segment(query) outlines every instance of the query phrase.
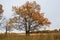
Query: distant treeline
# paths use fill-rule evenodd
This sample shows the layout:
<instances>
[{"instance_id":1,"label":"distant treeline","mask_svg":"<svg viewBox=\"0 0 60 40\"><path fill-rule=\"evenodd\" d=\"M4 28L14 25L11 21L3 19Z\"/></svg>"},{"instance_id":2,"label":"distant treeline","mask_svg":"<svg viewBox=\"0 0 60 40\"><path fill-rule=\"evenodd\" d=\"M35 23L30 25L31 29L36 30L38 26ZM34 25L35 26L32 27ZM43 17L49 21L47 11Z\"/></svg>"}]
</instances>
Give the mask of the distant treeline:
<instances>
[{"instance_id":1,"label":"distant treeline","mask_svg":"<svg viewBox=\"0 0 60 40\"><path fill-rule=\"evenodd\" d=\"M33 31L29 33L55 33L60 32L60 28L59 30L55 29L56 30L47 30L37 31Z\"/></svg>"}]
</instances>

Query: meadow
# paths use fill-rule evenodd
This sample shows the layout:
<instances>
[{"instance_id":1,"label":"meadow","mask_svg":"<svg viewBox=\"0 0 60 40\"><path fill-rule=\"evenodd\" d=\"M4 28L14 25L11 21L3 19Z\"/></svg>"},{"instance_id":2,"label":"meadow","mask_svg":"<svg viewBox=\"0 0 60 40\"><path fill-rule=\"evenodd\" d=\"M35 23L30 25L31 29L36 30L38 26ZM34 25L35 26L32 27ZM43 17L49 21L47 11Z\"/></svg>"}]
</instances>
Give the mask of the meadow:
<instances>
[{"instance_id":1,"label":"meadow","mask_svg":"<svg viewBox=\"0 0 60 40\"><path fill-rule=\"evenodd\" d=\"M60 40L60 32L56 32L58 33L33 33L28 36L25 35L27 34L20 33L22 34L11 33L6 34L8 35L4 34L0 34L0 40Z\"/></svg>"}]
</instances>

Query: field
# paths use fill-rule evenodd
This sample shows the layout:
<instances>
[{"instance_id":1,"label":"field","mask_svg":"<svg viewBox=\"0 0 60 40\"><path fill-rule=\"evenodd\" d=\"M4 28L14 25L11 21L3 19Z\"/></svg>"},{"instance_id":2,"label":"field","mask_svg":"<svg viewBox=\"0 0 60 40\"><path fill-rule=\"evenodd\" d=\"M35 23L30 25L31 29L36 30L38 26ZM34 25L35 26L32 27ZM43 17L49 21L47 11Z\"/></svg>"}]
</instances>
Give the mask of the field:
<instances>
[{"instance_id":1,"label":"field","mask_svg":"<svg viewBox=\"0 0 60 40\"><path fill-rule=\"evenodd\" d=\"M60 33L33 33L28 36L25 35L27 34L21 34L11 33L6 34L8 35L2 34L0 34L0 40L60 40Z\"/></svg>"}]
</instances>

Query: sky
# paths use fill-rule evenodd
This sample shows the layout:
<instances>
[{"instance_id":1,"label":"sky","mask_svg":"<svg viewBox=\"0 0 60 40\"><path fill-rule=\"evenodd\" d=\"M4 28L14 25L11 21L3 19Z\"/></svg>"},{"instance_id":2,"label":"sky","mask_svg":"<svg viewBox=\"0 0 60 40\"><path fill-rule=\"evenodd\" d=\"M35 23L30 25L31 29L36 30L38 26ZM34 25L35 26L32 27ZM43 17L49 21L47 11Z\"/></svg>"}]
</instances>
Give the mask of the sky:
<instances>
[{"instance_id":1,"label":"sky","mask_svg":"<svg viewBox=\"0 0 60 40\"><path fill-rule=\"evenodd\" d=\"M13 6L17 6L18 7L22 5L27 1L31 1L29 2L36 1L39 5L40 3L41 8L41 12L45 13L45 17L49 19L50 22L51 20L51 24L50 27L46 28L50 30L56 29L60 29L60 17L59 19L60 15L60 0L0 0L0 4L4 5L3 6L4 12L3 11L3 16L4 16L8 19L12 17L13 17L12 5Z\"/></svg>"}]
</instances>

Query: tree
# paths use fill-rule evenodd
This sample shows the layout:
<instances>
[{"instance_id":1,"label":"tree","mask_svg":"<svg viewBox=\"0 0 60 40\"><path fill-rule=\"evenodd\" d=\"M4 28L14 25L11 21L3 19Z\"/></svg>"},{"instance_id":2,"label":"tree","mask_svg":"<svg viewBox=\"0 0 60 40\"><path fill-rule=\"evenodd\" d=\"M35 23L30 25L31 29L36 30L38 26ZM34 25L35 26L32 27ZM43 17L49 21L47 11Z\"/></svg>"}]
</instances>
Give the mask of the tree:
<instances>
[{"instance_id":1,"label":"tree","mask_svg":"<svg viewBox=\"0 0 60 40\"><path fill-rule=\"evenodd\" d=\"M3 12L2 6L3 7L0 3L0 14L2 14Z\"/></svg>"},{"instance_id":2,"label":"tree","mask_svg":"<svg viewBox=\"0 0 60 40\"><path fill-rule=\"evenodd\" d=\"M24 18L24 23L25 27L24 25L25 28L26 34L29 34L31 30L32 33L32 31L40 29L39 27L45 26L43 25L49 26L51 23L48 19L44 17L44 13L42 13L40 12L41 8L39 4L37 4L34 0L32 3L28 1L26 3L18 8L19 7L13 7L13 11L15 11L17 15L20 15L18 16Z\"/></svg>"},{"instance_id":3,"label":"tree","mask_svg":"<svg viewBox=\"0 0 60 40\"><path fill-rule=\"evenodd\" d=\"M0 27L2 23L3 27L4 25L6 29L6 35L7 33L7 28L6 23L6 19L7 18L3 17L3 11L4 11L2 7L3 7L0 3L0 19L1 23L0 21Z\"/></svg>"},{"instance_id":4,"label":"tree","mask_svg":"<svg viewBox=\"0 0 60 40\"><path fill-rule=\"evenodd\" d=\"M3 11L2 7L3 7L1 3L0 6L0 20L2 17Z\"/></svg>"},{"instance_id":5,"label":"tree","mask_svg":"<svg viewBox=\"0 0 60 40\"><path fill-rule=\"evenodd\" d=\"M14 20L11 19L7 22L6 27L6 35L8 30L9 31L13 28L13 24Z\"/></svg>"},{"instance_id":6,"label":"tree","mask_svg":"<svg viewBox=\"0 0 60 40\"><path fill-rule=\"evenodd\" d=\"M2 12L3 12L1 3L0 6L0 21L2 17ZM1 26L1 22L0 24Z\"/></svg>"}]
</instances>

